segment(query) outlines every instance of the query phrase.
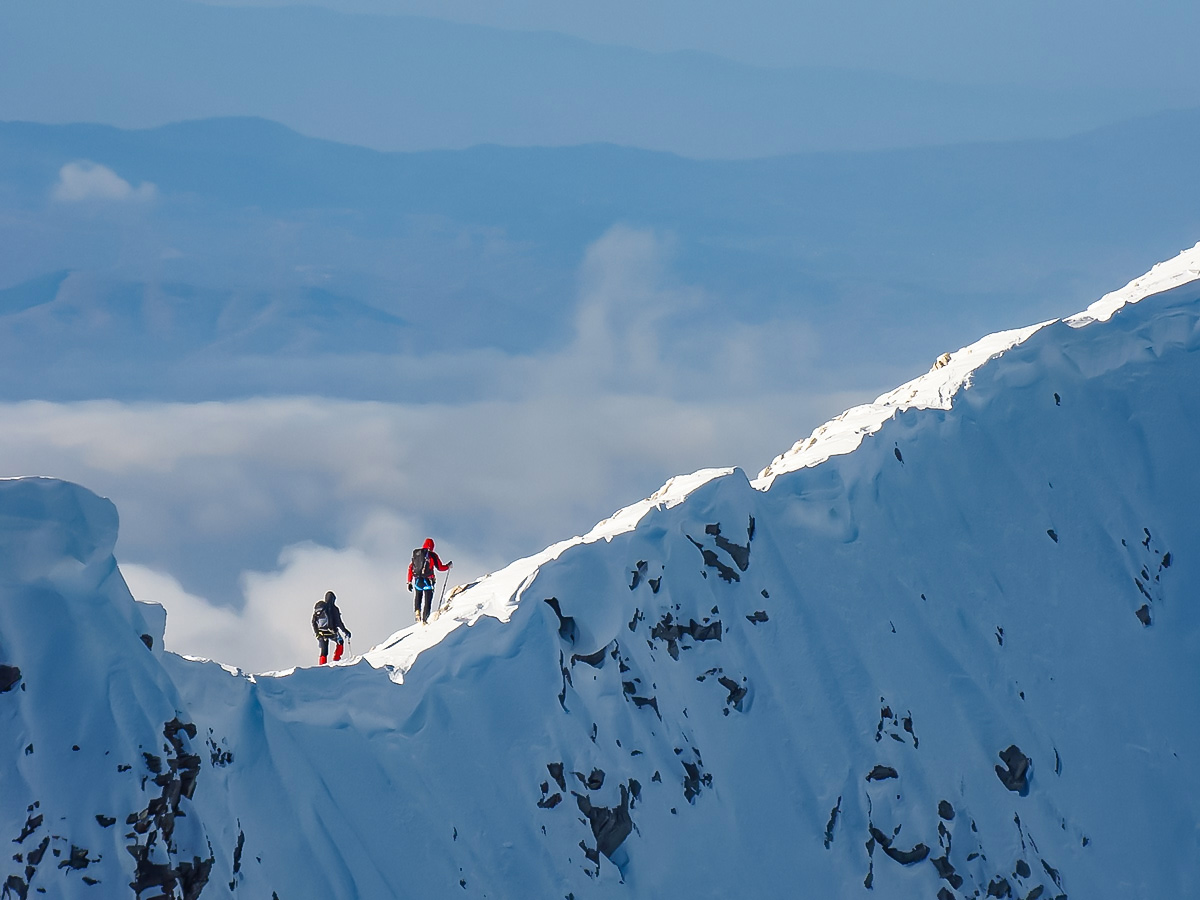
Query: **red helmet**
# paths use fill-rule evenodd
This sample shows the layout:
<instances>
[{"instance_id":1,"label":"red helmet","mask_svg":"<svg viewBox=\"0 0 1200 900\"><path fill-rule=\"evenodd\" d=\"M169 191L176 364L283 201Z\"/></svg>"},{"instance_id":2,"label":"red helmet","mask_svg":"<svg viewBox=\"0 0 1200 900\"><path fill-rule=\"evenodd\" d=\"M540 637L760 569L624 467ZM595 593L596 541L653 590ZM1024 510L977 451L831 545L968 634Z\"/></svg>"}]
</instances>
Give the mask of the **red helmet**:
<instances>
[{"instance_id":1,"label":"red helmet","mask_svg":"<svg viewBox=\"0 0 1200 900\"><path fill-rule=\"evenodd\" d=\"M435 544L433 538L426 538L423 545L423 549L431 550L434 549Z\"/></svg>"}]
</instances>

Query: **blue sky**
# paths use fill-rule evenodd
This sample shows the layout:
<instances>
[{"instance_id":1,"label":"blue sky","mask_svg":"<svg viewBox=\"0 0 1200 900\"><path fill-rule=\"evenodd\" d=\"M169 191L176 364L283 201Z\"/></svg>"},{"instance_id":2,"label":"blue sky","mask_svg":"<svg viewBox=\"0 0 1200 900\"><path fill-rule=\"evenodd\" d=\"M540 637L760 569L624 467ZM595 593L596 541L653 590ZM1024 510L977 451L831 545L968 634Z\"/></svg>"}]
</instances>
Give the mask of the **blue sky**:
<instances>
[{"instance_id":1,"label":"blue sky","mask_svg":"<svg viewBox=\"0 0 1200 900\"><path fill-rule=\"evenodd\" d=\"M809 65L869 69L922 78L984 83L1074 87L1126 84L1154 85L1168 96L1174 91L1188 102L1198 77L1189 62L1190 38L1200 21L1196 5L1178 0L1087 2L1083 0L1016 0L1004 3L964 3L959 0L916 0L900 4L889 0L795 0L752 0L734 5L718 0L616 0L604 4L535 0L499 4L481 0L323 0L307 4L344 12L422 16L509 29L555 31L592 41L662 52L691 50L711 53L748 64L780 67ZM220 5L254 6L283 4L225 2Z\"/></svg>"}]
</instances>

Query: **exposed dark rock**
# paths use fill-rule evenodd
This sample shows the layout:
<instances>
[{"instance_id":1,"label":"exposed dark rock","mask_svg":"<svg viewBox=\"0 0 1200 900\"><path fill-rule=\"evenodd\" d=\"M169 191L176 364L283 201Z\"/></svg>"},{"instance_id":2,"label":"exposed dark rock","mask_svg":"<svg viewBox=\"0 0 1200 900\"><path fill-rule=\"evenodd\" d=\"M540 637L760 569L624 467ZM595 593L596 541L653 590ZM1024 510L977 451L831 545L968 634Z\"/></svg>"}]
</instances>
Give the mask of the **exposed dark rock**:
<instances>
[{"instance_id":1,"label":"exposed dark rock","mask_svg":"<svg viewBox=\"0 0 1200 900\"><path fill-rule=\"evenodd\" d=\"M894 454L896 459L902 464L904 463L903 457L897 445L894 449Z\"/></svg>"},{"instance_id":2,"label":"exposed dark rock","mask_svg":"<svg viewBox=\"0 0 1200 900\"><path fill-rule=\"evenodd\" d=\"M607 647L603 647L593 653L589 654L573 654L570 661L572 666L577 662L582 662L598 669L602 668L606 655Z\"/></svg>"},{"instance_id":3,"label":"exposed dark rock","mask_svg":"<svg viewBox=\"0 0 1200 900\"><path fill-rule=\"evenodd\" d=\"M165 760L151 754L143 753L148 768L157 775L151 780L162 789L160 795L150 799L145 809L127 817L127 824L131 825L133 843L125 847L135 861L134 880L129 884L138 895L156 886L165 897L175 897L178 890L180 900L195 900L208 882L215 859L210 855L206 860L194 855L189 859L178 859L173 837L176 818L185 815L179 804L193 796L201 766L201 757L190 752L188 741L196 737L196 726L176 717L164 724L165 747L169 752ZM160 843L168 852L168 862L152 862L150 857Z\"/></svg>"},{"instance_id":4,"label":"exposed dark rock","mask_svg":"<svg viewBox=\"0 0 1200 900\"><path fill-rule=\"evenodd\" d=\"M1015 865L1015 874L1019 877L1025 879L1029 878L1031 874L1031 870L1027 862L1020 858Z\"/></svg>"},{"instance_id":5,"label":"exposed dark rock","mask_svg":"<svg viewBox=\"0 0 1200 900\"><path fill-rule=\"evenodd\" d=\"M556 791L555 793L538 801L536 805L540 808L545 809L552 809L558 805L562 799L562 795Z\"/></svg>"},{"instance_id":6,"label":"exposed dark rock","mask_svg":"<svg viewBox=\"0 0 1200 900\"><path fill-rule=\"evenodd\" d=\"M1028 894L1026 896L1025 900L1039 900L1042 896L1045 890L1044 885L1038 885Z\"/></svg>"},{"instance_id":7,"label":"exposed dark rock","mask_svg":"<svg viewBox=\"0 0 1200 900\"><path fill-rule=\"evenodd\" d=\"M718 620L703 624L691 619L686 626L675 620L671 612L667 612L651 631L651 638L667 642L668 653L677 661L679 657L679 642L685 635L690 637L697 642L722 639L722 623Z\"/></svg>"},{"instance_id":8,"label":"exposed dark rock","mask_svg":"<svg viewBox=\"0 0 1200 900\"><path fill-rule=\"evenodd\" d=\"M1170 567L1172 560L1172 556L1171 552L1166 552L1163 556L1160 562L1160 568L1165 569Z\"/></svg>"},{"instance_id":9,"label":"exposed dark rock","mask_svg":"<svg viewBox=\"0 0 1200 900\"><path fill-rule=\"evenodd\" d=\"M824 848L829 849L833 840L833 834L840 811L840 805L843 797L839 796L835 805L831 810L830 817L824 835Z\"/></svg>"},{"instance_id":10,"label":"exposed dark rock","mask_svg":"<svg viewBox=\"0 0 1200 900\"><path fill-rule=\"evenodd\" d=\"M1056 392L1053 394L1056 406L1061 406L1061 396Z\"/></svg>"},{"instance_id":11,"label":"exposed dark rock","mask_svg":"<svg viewBox=\"0 0 1200 900\"><path fill-rule=\"evenodd\" d=\"M715 545L727 553L741 571L746 571L749 565L750 547L734 544L722 535L719 524L710 524L705 527L706 534L713 536ZM751 519L751 526L748 530L749 538L753 537L753 519Z\"/></svg>"},{"instance_id":12,"label":"exposed dark rock","mask_svg":"<svg viewBox=\"0 0 1200 900\"><path fill-rule=\"evenodd\" d=\"M21 672L18 666L0 665L0 693L4 693L9 691L21 682Z\"/></svg>"},{"instance_id":13,"label":"exposed dark rock","mask_svg":"<svg viewBox=\"0 0 1200 900\"><path fill-rule=\"evenodd\" d=\"M88 858L86 848L81 848L72 844L68 858L60 862L58 866L59 869L67 868L78 870L87 868L90 863L96 861Z\"/></svg>"},{"instance_id":14,"label":"exposed dark rock","mask_svg":"<svg viewBox=\"0 0 1200 900\"><path fill-rule=\"evenodd\" d=\"M996 876L988 886L986 894L989 897L1004 898L1013 896L1011 886L1005 877Z\"/></svg>"},{"instance_id":15,"label":"exposed dark rock","mask_svg":"<svg viewBox=\"0 0 1200 900\"><path fill-rule=\"evenodd\" d=\"M1060 877L1059 872L1043 859L1040 859L1041 864L1046 872L1051 878L1055 884L1061 888Z\"/></svg>"},{"instance_id":16,"label":"exposed dark rock","mask_svg":"<svg viewBox=\"0 0 1200 900\"><path fill-rule=\"evenodd\" d=\"M1016 745L1011 745L1006 749L998 754L1007 768L995 767L996 773L1006 788L1024 796L1028 791L1028 777L1030 762L1029 758L1024 755Z\"/></svg>"},{"instance_id":17,"label":"exposed dark rock","mask_svg":"<svg viewBox=\"0 0 1200 900\"><path fill-rule=\"evenodd\" d=\"M1135 613L1135 614L1144 627L1149 626L1152 622L1149 606L1147 604L1143 604Z\"/></svg>"},{"instance_id":18,"label":"exposed dark rock","mask_svg":"<svg viewBox=\"0 0 1200 900\"><path fill-rule=\"evenodd\" d=\"M95 817L96 820L102 827L107 828L115 824L116 820L115 818L106 816L98 813Z\"/></svg>"},{"instance_id":19,"label":"exposed dark rock","mask_svg":"<svg viewBox=\"0 0 1200 900\"><path fill-rule=\"evenodd\" d=\"M997 627L995 635L997 639L1000 646L1003 646L1004 642L1004 631L1002 627Z\"/></svg>"},{"instance_id":20,"label":"exposed dark rock","mask_svg":"<svg viewBox=\"0 0 1200 900\"><path fill-rule=\"evenodd\" d=\"M952 893L944 887L939 889L936 900L957 900Z\"/></svg>"},{"instance_id":21,"label":"exposed dark rock","mask_svg":"<svg viewBox=\"0 0 1200 900\"><path fill-rule=\"evenodd\" d=\"M769 621L767 613L762 610L758 610L752 615L747 615L746 617L749 622L756 624L763 623Z\"/></svg>"},{"instance_id":22,"label":"exposed dark rock","mask_svg":"<svg viewBox=\"0 0 1200 900\"><path fill-rule=\"evenodd\" d=\"M875 781L889 779L898 777L898 771L889 766L876 765L866 777L866 781Z\"/></svg>"},{"instance_id":23,"label":"exposed dark rock","mask_svg":"<svg viewBox=\"0 0 1200 900\"><path fill-rule=\"evenodd\" d=\"M9 875L4 885L4 894L5 900L10 892L18 900L27 900L28 894L28 884L17 875Z\"/></svg>"},{"instance_id":24,"label":"exposed dark rock","mask_svg":"<svg viewBox=\"0 0 1200 900\"><path fill-rule=\"evenodd\" d=\"M652 591L652 593L657 594L661 586L662 576L657 577L659 578L648 579L647 581Z\"/></svg>"},{"instance_id":25,"label":"exposed dark rock","mask_svg":"<svg viewBox=\"0 0 1200 900\"><path fill-rule=\"evenodd\" d=\"M740 685L732 679L724 676L720 676L717 681L730 692L726 700L726 704L733 707L742 712L742 701L748 692L748 688Z\"/></svg>"},{"instance_id":26,"label":"exposed dark rock","mask_svg":"<svg viewBox=\"0 0 1200 900\"><path fill-rule=\"evenodd\" d=\"M559 636L569 644L573 644L577 637L577 627L573 617L563 615L557 597L545 598L545 603L552 609L559 621L559 626L558 630Z\"/></svg>"},{"instance_id":27,"label":"exposed dark rock","mask_svg":"<svg viewBox=\"0 0 1200 900\"><path fill-rule=\"evenodd\" d=\"M628 624L628 627L631 632L635 631L638 623L644 619L644 616L640 609L636 609L633 617Z\"/></svg>"},{"instance_id":28,"label":"exposed dark rock","mask_svg":"<svg viewBox=\"0 0 1200 900\"><path fill-rule=\"evenodd\" d=\"M956 815L953 807L948 801L940 800L938 806L938 813L939 817L947 821L952 821Z\"/></svg>"},{"instance_id":29,"label":"exposed dark rock","mask_svg":"<svg viewBox=\"0 0 1200 900\"><path fill-rule=\"evenodd\" d=\"M34 866L40 865L46 851L49 847L50 841L50 836L45 836L36 848L28 853L26 858L28 863ZM32 873L26 873L28 877Z\"/></svg>"},{"instance_id":30,"label":"exposed dark rock","mask_svg":"<svg viewBox=\"0 0 1200 900\"><path fill-rule=\"evenodd\" d=\"M143 634L140 636L142 641L148 649L153 650L153 637L149 634Z\"/></svg>"},{"instance_id":31,"label":"exposed dark rock","mask_svg":"<svg viewBox=\"0 0 1200 900\"><path fill-rule=\"evenodd\" d=\"M956 890L962 886L964 880L961 876L957 874L953 866L950 862L947 856L932 858L931 861L941 878L946 881Z\"/></svg>"},{"instance_id":32,"label":"exposed dark rock","mask_svg":"<svg viewBox=\"0 0 1200 900\"><path fill-rule=\"evenodd\" d=\"M42 824L45 817L41 814L28 816L20 834L14 842L19 844L36 831Z\"/></svg>"},{"instance_id":33,"label":"exposed dark rock","mask_svg":"<svg viewBox=\"0 0 1200 900\"><path fill-rule=\"evenodd\" d=\"M234 758L232 752L219 745L212 737L212 729L209 729L210 736L206 741L210 754L210 764L216 768L223 768L231 764Z\"/></svg>"},{"instance_id":34,"label":"exposed dark rock","mask_svg":"<svg viewBox=\"0 0 1200 900\"><path fill-rule=\"evenodd\" d=\"M730 583L741 580L737 571L721 562L715 552L706 548L689 536L687 538L701 553L705 566L715 569L723 580Z\"/></svg>"},{"instance_id":35,"label":"exposed dark rock","mask_svg":"<svg viewBox=\"0 0 1200 900\"><path fill-rule=\"evenodd\" d=\"M899 850L892 846L892 840L872 824L869 828L871 836L891 859L904 865L908 865L922 861L928 857L930 850L925 844L919 843L909 850L905 851Z\"/></svg>"},{"instance_id":36,"label":"exposed dark rock","mask_svg":"<svg viewBox=\"0 0 1200 900\"><path fill-rule=\"evenodd\" d=\"M546 765L551 776L558 785L560 790L565 791L566 787L564 776L564 770L563 763L559 762L553 762Z\"/></svg>"},{"instance_id":37,"label":"exposed dark rock","mask_svg":"<svg viewBox=\"0 0 1200 900\"><path fill-rule=\"evenodd\" d=\"M177 774L182 795L190 800L193 796L201 765L201 756L190 753L181 735L186 735L188 739L194 739L196 735L196 726L191 723L183 723L177 717L165 724L164 733L175 752L173 757L168 760L171 769Z\"/></svg>"},{"instance_id":38,"label":"exposed dark rock","mask_svg":"<svg viewBox=\"0 0 1200 900\"><path fill-rule=\"evenodd\" d=\"M229 883L229 888L232 892L236 887L237 883L236 875L240 872L242 855L244 850L245 836L244 832L240 828L240 820L238 840L234 850L232 873L234 877ZM457 835L455 831L455 840Z\"/></svg>"},{"instance_id":39,"label":"exposed dark rock","mask_svg":"<svg viewBox=\"0 0 1200 900\"><path fill-rule=\"evenodd\" d=\"M1047 529L1047 533L1050 538L1057 544L1059 540L1057 532L1053 529Z\"/></svg>"},{"instance_id":40,"label":"exposed dark rock","mask_svg":"<svg viewBox=\"0 0 1200 900\"><path fill-rule=\"evenodd\" d=\"M195 856L191 862L181 862L178 867L180 872L180 883L182 890L182 900L197 900L208 881L215 860L211 858L203 860Z\"/></svg>"},{"instance_id":41,"label":"exposed dark rock","mask_svg":"<svg viewBox=\"0 0 1200 900\"><path fill-rule=\"evenodd\" d=\"M640 560L632 571L632 575L630 587L631 591L635 589L642 581L647 571L648 567L646 560Z\"/></svg>"},{"instance_id":42,"label":"exposed dark rock","mask_svg":"<svg viewBox=\"0 0 1200 900\"><path fill-rule=\"evenodd\" d=\"M600 790L603 786L605 775L604 771L595 767L585 781L586 787L590 790Z\"/></svg>"},{"instance_id":43,"label":"exposed dark rock","mask_svg":"<svg viewBox=\"0 0 1200 900\"><path fill-rule=\"evenodd\" d=\"M864 844L868 854L868 871L864 881L864 887L870 891L873 887L873 856L876 844L874 837L872 837Z\"/></svg>"},{"instance_id":44,"label":"exposed dark rock","mask_svg":"<svg viewBox=\"0 0 1200 900\"><path fill-rule=\"evenodd\" d=\"M702 772L699 764L685 761L681 763L685 770L685 777L683 783L685 799L691 804L703 787L710 787L712 783L712 775Z\"/></svg>"},{"instance_id":45,"label":"exposed dark rock","mask_svg":"<svg viewBox=\"0 0 1200 900\"><path fill-rule=\"evenodd\" d=\"M562 682L561 688L557 698L563 711L568 711L565 703L567 687L572 684L570 669L565 663L565 655L560 651L559 665Z\"/></svg>"},{"instance_id":46,"label":"exposed dark rock","mask_svg":"<svg viewBox=\"0 0 1200 900\"><path fill-rule=\"evenodd\" d=\"M647 707L652 708L658 718L662 719L661 713L658 706L656 697L647 698L638 696L634 696L630 698L638 708Z\"/></svg>"},{"instance_id":47,"label":"exposed dark rock","mask_svg":"<svg viewBox=\"0 0 1200 900\"><path fill-rule=\"evenodd\" d=\"M611 859L612 855L633 830L633 823L629 813L629 791L625 785L620 785L621 804L614 808L594 806L588 797L575 794L580 811L588 820L597 843L597 850Z\"/></svg>"}]
</instances>

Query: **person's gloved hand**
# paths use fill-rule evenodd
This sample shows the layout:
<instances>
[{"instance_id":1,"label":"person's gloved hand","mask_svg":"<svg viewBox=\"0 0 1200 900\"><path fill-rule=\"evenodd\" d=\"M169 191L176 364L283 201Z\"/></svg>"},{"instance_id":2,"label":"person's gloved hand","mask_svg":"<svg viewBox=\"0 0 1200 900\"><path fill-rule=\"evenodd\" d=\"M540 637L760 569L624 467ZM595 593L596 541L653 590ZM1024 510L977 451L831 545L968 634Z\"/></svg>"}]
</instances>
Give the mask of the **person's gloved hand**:
<instances>
[{"instance_id":1,"label":"person's gloved hand","mask_svg":"<svg viewBox=\"0 0 1200 900\"><path fill-rule=\"evenodd\" d=\"M351 632L347 629L343 629L346 638L348 639L352 637Z\"/></svg>"},{"instance_id":2,"label":"person's gloved hand","mask_svg":"<svg viewBox=\"0 0 1200 900\"><path fill-rule=\"evenodd\" d=\"M408 591L411 592L413 591L413 586L412 582L408 582L407 587Z\"/></svg>"}]
</instances>

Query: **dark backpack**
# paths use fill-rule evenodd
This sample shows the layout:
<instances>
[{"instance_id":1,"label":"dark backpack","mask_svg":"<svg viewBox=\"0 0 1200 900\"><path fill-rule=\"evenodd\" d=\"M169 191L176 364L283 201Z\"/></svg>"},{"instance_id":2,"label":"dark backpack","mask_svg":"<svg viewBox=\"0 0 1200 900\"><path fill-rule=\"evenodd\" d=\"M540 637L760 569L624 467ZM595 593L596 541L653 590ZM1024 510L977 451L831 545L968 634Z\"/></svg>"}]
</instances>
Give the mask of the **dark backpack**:
<instances>
[{"instance_id":1,"label":"dark backpack","mask_svg":"<svg viewBox=\"0 0 1200 900\"><path fill-rule=\"evenodd\" d=\"M322 600L316 603L314 609L314 626L318 634L333 634L334 632L326 601Z\"/></svg>"},{"instance_id":2,"label":"dark backpack","mask_svg":"<svg viewBox=\"0 0 1200 900\"><path fill-rule=\"evenodd\" d=\"M433 575L434 568L431 556L431 551L425 548L418 548L413 551L412 562L411 566L412 570L413 579L430 579Z\"/></svg>"}]
</instances>

